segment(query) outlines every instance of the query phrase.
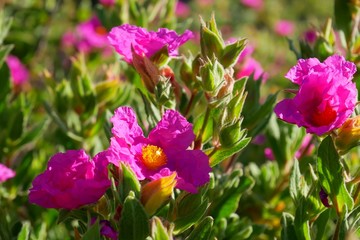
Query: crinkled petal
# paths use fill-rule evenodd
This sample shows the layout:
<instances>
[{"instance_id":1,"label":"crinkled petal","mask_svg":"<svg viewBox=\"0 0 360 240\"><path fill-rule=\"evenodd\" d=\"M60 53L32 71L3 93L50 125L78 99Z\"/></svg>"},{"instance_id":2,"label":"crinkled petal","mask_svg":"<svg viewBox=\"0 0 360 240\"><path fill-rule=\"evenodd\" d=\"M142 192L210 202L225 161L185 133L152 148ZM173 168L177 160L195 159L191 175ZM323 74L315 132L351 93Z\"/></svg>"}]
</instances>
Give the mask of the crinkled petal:
<instances>
[{"instance_id":1,"label":"crinkled petal","mask_svg":"<svg viewBox=\"0 0 360 240\"><path fill-rule=\"evenodd\" d=\"M356 66L354 63L347 61L346 61L344 57L339 55L335 55L328 57L324 62L324 64L328 65L330 67L335 71L339 71L342 76L344 76L344 78L343 79L347 81L351 81L353 75L356 71Z\"/></svg>"},{"instance_id":2,"label":"crinkled petal","mask_svg":"<svg viewBox=\"0 0 360 240\"><path fill-rule=\"evenodd\" d=\"M150 143L165 149L171 148L176 149L183 149L183 150L187 149L195 138L195 134L193 132L192 128L192 124L190 123L182 116L177 111L171 110L167 110L163 117L154 129L150 133L148 138Z\"/></svg>"},{"instance_id":3,"label":"crinkled petal","mask_svg":"<svg viewBox=\"0 0 360 240\"><path fill-rule=\"evenodd\" d=\"M131 145L132 144L138 140L136 139L143 138L143 132L140 126L138 125L136 116L132 108L128 107L119 107L119 108L115 110L114 116L110 119L113 124L112 132L115 138L124 139L126 143Z\"/></svg>"},{"instance_id":4,"label":"crinkled petal","mask_svg":"<svg viewBox=\"0 0 360 240\"><path fill-rule=\"evenodd\" d=\"M290 69L288 73L284 76L296 84L301 84L303 80L304 77L310 72L312 68L320 64L321 64L319 60L315 58L311 58L307 59L300 59L296 65Z\"/></svg>"}]
</instances>

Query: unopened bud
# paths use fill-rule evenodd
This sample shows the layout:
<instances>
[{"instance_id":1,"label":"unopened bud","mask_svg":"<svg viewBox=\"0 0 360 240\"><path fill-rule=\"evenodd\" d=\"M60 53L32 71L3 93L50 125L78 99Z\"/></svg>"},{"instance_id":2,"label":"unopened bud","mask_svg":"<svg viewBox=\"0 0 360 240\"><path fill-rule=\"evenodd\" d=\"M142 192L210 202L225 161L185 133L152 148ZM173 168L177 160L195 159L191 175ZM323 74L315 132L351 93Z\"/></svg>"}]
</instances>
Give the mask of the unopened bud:
<instances>
[{"instance_id":1,"label":"unopened bud","mask_svg":"<svg viewBox=\"0 0 360 240\"><path fill-rule=\"evenodd\" d=\"M200 36L201 52L203 57L207 57L212 58L213 56L220 57L224 48L224 42L219 31L218 31L214 17L213 16L211 20L210 21L205 23L201 18L201 21Z\"/></svg>"},{"instance_id":2,"label":"unopened bud","mask_svg":"<svg viewBox=\"0 0 360 240\"><path fill-rule=\"evenodd\" d=\"M149 215L153 215L170 197L177 182L176 178L176 174L175 172L169 176L160 178L156 180L154 180L144 185L141 190L141 201L146 211Z\"/></svg>"},{"instance_id":3,"label":"unopened bud","mask_svg":"<svg viewBox=\"0 0 360 240\"><path fill-rule=\"evenodd\" d=\"M340 152L340 154L344 154L354 147L360 144L360 115L353 118L348 118L345 122L338 130L338 134L336 138L335 139L335 144L338 149Z\"/></svg>"},{"instance_id":4,"label":"unopened bud","mask_svg":"<svg viewBox=\"0 0 360 240\"><path fill-rule=\"evenodd\" d=\"M226 125L220 130L219 139L222 147L226 148L234 146L237 143L242 139L244 135L246 130L241 130L241 127L242 119L238 119L235 123L233 123Z\"/></svg>"},{"instance_id":5,"label":"unopened bud","mask_svg":"<svg viewBox=\"0 0 360 240\"><path fill-rule=\"evenodd\" d=\"M220 63L219 62L215 60L215 62L213 63L209 61L210 62L205 63L200 69L200 75L202 83L203 89L208 92L209 92L213 93L210 95L216 96L219 90L224 77L224 69Z\"/></svg>"}]
</instances>

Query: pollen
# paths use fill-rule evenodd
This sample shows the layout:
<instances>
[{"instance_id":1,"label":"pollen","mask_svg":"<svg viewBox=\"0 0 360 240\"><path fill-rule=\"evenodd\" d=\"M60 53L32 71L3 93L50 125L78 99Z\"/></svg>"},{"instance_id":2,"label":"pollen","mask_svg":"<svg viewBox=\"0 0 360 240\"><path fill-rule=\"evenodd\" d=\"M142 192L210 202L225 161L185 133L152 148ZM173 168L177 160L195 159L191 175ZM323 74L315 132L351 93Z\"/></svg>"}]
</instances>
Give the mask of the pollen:
<instances>
[{"instance_id":1,"label":"pollen","mask_svg":"<svg viewBox=\"0 0 360 240\"><path fill-rule=\"evenodd\" d=\"M316 126L324 126L328 125L333 122L336 118L336 111L333 109L328 105L327 105L324 111L320 112L319 111L315 112L312 116L312 123Z\"/></svg>"},{"instance_id":2,"label":"pollen","mask_svg":"<svg viewBox=\"0 0 360 240\"><path fill-rule=\"evenodd\" d=\"M167 162L167 157L162 148L152 145L147 145L142 148L142 161L145 166L149 169L151 170L155 170L162 166L164 166Z\"/></svg>"}]
</instances>

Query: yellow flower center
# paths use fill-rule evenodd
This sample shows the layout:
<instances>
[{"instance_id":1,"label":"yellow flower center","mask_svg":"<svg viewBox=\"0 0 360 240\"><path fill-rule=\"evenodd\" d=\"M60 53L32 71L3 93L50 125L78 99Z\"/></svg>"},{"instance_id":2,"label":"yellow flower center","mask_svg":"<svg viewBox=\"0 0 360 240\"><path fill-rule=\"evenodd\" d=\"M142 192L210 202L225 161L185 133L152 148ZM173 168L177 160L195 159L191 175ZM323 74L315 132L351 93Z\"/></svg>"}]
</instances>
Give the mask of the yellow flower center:
<instances>
[{"instance_id":1,"label":"yellow flower center","mask_svg":"<svg viewBox=\"0 0 360 240\"><path fill-rule=\"evenodd\" d=\"M154 170L166 164L167 162L167 158L162 148L152 145L147 145L142 148L142 161L143 163L148 169L153 170Z\"/></svg>"}]
</instances>

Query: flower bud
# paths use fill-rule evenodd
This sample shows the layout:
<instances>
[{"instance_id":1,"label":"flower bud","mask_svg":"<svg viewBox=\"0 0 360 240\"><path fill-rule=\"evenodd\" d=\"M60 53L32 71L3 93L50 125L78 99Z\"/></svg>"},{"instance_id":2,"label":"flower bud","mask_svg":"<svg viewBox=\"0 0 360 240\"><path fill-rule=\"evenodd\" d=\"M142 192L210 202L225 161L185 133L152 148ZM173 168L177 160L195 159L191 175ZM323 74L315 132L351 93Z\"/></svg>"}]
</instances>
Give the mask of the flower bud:
<instances>
[{"instance_id":1,"label":"flower bud","mask_svg":"<svg viewBox=\"0 0 360 240\"><path fill-rule=\"evenodd\" d=\"M222 147L226 148L234 146L234 145L242 139L246 130L241 130L241 127L242 119L243 118L239 119L233 123L226 125L220 130L219 139Z\"/></svg>"},{"instance_id":2,"label":"flower bud","mask_svg":"<svg viewBox=\"0 0 360 240\"><path fill-rule=\"evenodd\" d=\"M169 176L160 178L152 181L144 185L141 190L141 201L143 204L146 211L149 215L153 215L168 199L170 197L177 182L176 177L176 173L174 172Z\"/></svg>"},{"instance_id":3,"label":"flower bud","mask_svg":"<svg viewBox=\"0 0 360 240\"><path fill-rule=\"evenodd\" d=\"M237 63L239 57L245 46L245 43L246 39L242 39L230 44L226 45L222 52L222 55L219 60L224 67L224 68L231 67Z\"/></svg>"},{"instance_id":4,"label":"flower bud","mask_svg":"<svg viewBox=\"0 0 360 240\"><path fill-rule=\"evenodd\" d=\"M360 140L360 115L353 118L348 118L345 122L338 130L338 134L335 140L336 147L340 150L340 154L344 154L354 147L358 145Z\"/></svg>"},{"instance_id":5,"label":"flower bud","mask_svg":"<svg viewBox=\"0 0 360 240\"><path fill-rule=\"evenodd\" d=\"M213 56L218 57L220 57L222 52L224 48L224 42L219 31L218 30L215 21L214 17L213 15L210 21L205 23L201 18L200 36L201 52L201 53L203 57L207 57L212 58Z\"/></svg>"},{"instance_id":6,"label":"flower bud","mask_svg":"<svg viewBox=\"0 0 360 240\"><path fill-rule=\"evenodd\" d=\"M213 96L216 96L224 77L224 69L220 63L219 63L216 59L214 63L210 62L210 61L204 64L200 69L200 75L202 83L203 89L208 92L211 92Z\"/></svg>"}]
</instances>

